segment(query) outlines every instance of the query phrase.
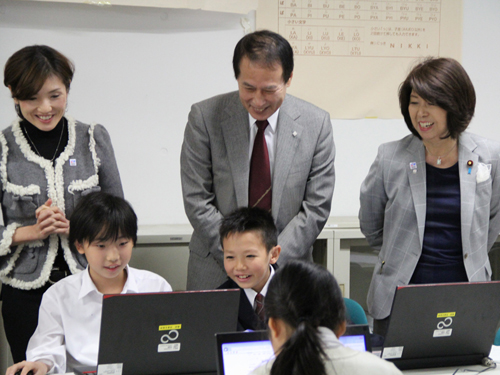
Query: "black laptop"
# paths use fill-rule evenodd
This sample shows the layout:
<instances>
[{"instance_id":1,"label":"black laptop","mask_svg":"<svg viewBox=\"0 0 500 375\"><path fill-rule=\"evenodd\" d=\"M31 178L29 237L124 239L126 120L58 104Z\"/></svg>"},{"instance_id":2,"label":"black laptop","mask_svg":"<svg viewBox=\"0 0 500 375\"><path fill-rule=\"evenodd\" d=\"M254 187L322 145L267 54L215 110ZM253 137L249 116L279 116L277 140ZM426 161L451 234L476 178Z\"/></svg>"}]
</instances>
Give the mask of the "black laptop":
<instances>
[{"instance_id":1,"label":"black laptop","mask_svg":"<svg viewBox=\"0 0 500 375\"><path fill-rule=\"evenodd\" d=\"M217 368L217 375L247 375L256 368L274 357L274 352L267 331L247 331L243 332L220 333L216 334ZM360 351L371 351L370 334L368 325L348 325L345 334L339 338L344 345Z\"/></svg>"},{"instance_id":2,"label":"black laptop","mask_svg":"<svg viewBox=\"0 0 500 375\"><path fill-rule=\"evenodd\" d=\"M104 296L102 314L97 374L120 375L205 374L216 374L216 359L213 346L215 332L227 332L236 330L240 290L226 290L108 295ZM75 368L75 373L90 373L88 368Z\"/></svg>"},{"instance_id":3,"label":"black laptop","mask_svg":"<svg viewBox=\"0 0 500 375\"><path fill-rule=\"evenodd\" d=\"M216 333L216 340L217 364L217 375L246 375L262 364L274 357L274 352L267 331L246 331L244 332Z\"/></svg>"},{"instance_id":4,"label":"black laptop","mask_svg":"<svg viewBox=\"0 0 500 375\"><path fill-rule=\"evenodd\" d=\"M392 362L400 369L409 369L480 364L490 353L500 318L500 281L490 282L413 285L398 287L394 300L390 320L383 347L381 357Z\"/></svg>"}]
</instances>

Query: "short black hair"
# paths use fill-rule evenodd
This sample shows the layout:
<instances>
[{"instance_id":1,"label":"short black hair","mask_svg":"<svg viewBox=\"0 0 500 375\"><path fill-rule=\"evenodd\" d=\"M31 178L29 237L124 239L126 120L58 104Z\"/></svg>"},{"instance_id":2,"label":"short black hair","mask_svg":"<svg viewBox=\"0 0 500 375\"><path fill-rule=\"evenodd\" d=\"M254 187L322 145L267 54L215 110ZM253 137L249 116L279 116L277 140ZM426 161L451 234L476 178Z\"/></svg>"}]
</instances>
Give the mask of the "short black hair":
<instances>
[{"instance_id":1,"label":"short black hair","mask_svg":"<svg viewBox=\"0 0 500 375\"><path fill-rule=\"evenodd\" d=\"M242 58L246 56L252 62L257 62L267 67L273 68L276 64L281 65L283 72L282 77L285 84L289 81L294 68L293 51L292 47L286 39L277 33L267 30L261 30L249 34L243 37L237 44L234 51L233 60L233 68L236 80L240 74L240 66Z\"/></svg>"},{"instance_id":2,"label":"short black hair","mask_svg":"<svg viewBox=\"0 0 500 375\"><path fill-rule=\"evenodd\" d=\"M123 198L102 192L94 192L82 197L78 203L70 218L70 227L69 242L73 245L77 242L81 244L86 242L90 243L97 239L102 241L115 240L121 236L132 240L135 246L137 239L137 217L131 205Z\"/></svg>"},{"instance_id":3,"label":"short black hair","mask_svg":"<svg viewBox=\"0 0 500 375\"><path fill-rule=\"evenodd\" d=\"M51 47L44 45L35 45L25 47L13 54L8 60L4 69L4 85L12 90L12 97L19 100L27 100L38 93L48 78L52 76L57 76L65 86L68 93L75 69L73 63L64 55Z\"/></svg>"},{"instance_id":4,"label":"short black hair","mask_svg":"<svg viewBox=\"0 0 500 375\"><path fill-rule=\"evenodd\" d=\"M256 207L241 207L231 213L222 219L219 230L221 247L223 248L223 240L232 234L250 232L256 232L261 235L262 241L268 252L278 244L278 232L271 214L267 211Z\"/></svg>"},{"instance_id":5,"label":"short black hair","mask_svg":"<svg viewBox=\"0 0 500 375\"><path fill-rule=\"evenodd\" d=\"M425 100L443 109L447 112L447 123L448 133L445 137L450 137L455 140L467 128L471 121L475 111L476 97L473 84L465 70L459 62L451 58L439 58L429 57L419 63L414 67L400 87L399 94L400 109L409 130L416 136L421 139L417 131L413 126L409 112L409 107L411 92L413 91Z\"/></svg>"}]
</instances>

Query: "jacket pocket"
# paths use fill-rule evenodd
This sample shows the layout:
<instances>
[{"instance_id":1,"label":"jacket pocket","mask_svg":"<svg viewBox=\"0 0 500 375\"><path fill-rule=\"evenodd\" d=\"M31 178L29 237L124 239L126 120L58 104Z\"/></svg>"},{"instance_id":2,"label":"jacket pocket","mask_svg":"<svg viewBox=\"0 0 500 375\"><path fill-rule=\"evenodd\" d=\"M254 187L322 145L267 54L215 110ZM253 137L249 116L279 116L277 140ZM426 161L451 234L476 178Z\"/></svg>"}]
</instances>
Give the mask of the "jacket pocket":
<instances>
[{"instance_id":1,"label":"jacket pocket","mask_svg":"<svg viewBox=\"0 0 500 375\"><path fill-rule=\"evenodd\" d=\"M26 224L28 220L28 222L32 223L36 222L36 215L35 217L36 210L40 205L39 198L39 194L26 195L22 195L6 192L4 192L4 198L2 203L7 213L9 223L13 222L17 222L22 224Z\"/></svg>"},{"instance_id":2,"label":"jacket pocket","mask_svg":"<svg viewBox=\"0 0 500 375\"><path fill-rule=\"evenodd\" d=\"M73 198L73 209L75 208L81 198L91 193L98 192L102 191L100 186L92 186L92 187L78 191L74 191L72 196Z\"/></svg>"}]
</instances>

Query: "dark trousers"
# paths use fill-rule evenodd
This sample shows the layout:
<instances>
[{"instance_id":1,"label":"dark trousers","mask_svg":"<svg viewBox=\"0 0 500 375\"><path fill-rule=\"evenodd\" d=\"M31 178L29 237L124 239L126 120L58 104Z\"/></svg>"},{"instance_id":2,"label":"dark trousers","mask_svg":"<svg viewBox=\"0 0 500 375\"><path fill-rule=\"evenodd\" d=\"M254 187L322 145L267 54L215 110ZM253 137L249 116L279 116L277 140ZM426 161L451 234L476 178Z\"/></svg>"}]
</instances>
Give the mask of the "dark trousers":
<instances>
[{"instance_id":1,"label":"dark trousers","mask_svg":"<svg viewBox=\"0 0 500 375\"><path fill-rule=\"evenodd\" d=\"M39 308L43 294L51 284L47 283L44 287L38 289L28 290L22 290L3 284L1 296L2 302L2 314L6 336L11 349L12 356L15 364L26 359L26 351L28 343L38 324L38 316Z\"/></svg>"}]
</instances>

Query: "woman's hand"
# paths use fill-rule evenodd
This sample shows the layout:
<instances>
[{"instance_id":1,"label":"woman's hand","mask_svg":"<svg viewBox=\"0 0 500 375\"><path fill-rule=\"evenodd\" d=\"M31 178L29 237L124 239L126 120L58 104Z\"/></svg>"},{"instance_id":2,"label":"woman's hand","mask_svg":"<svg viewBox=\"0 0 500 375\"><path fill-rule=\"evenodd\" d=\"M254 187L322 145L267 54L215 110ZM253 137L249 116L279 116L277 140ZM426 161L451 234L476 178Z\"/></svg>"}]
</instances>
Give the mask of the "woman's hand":
<instances>
[{"instance_id":1,"label":"woman's hand","mask_svg":"<svg viewBox=\"0 0 500 375\"><path fill-rule=\"evenodd\" d=\"M45 239L52 234L61 234L68 235L70 222L65 216L65 214L56 206L51 206L52 200L49 198L45 203L36 210L35 215L38 222L34 225L17 228L12 239L12 245L17 245L25 242Z\"/></svg>"},{"instance_id":2,"label":"woman's hand","mask_svg":"<svg viewBox=\"0 0 500 375\"><path fill-rule=\"evenodd\" d=\"M43 239L47 238L50 234L69 234L69 222L62 211L56 206L51 206L53 201L49 198L44 204L37 209L35 213L37 220L37 231L40 237L39 239Z\"/></svg>"},{"instance_id":3,"label":"woman's hand","mask_svg":"<svg viewBox=\"0 0 500 375\"><path fill-rule=\"evenodd\" d=\"M33 375L45 375L50 369L48 365L42 362L32 362L22 361L10 367L6 370L6 375L13 375L20 371L20 375L27 375L31 370Z\"/></svg>"}]
</instances>

